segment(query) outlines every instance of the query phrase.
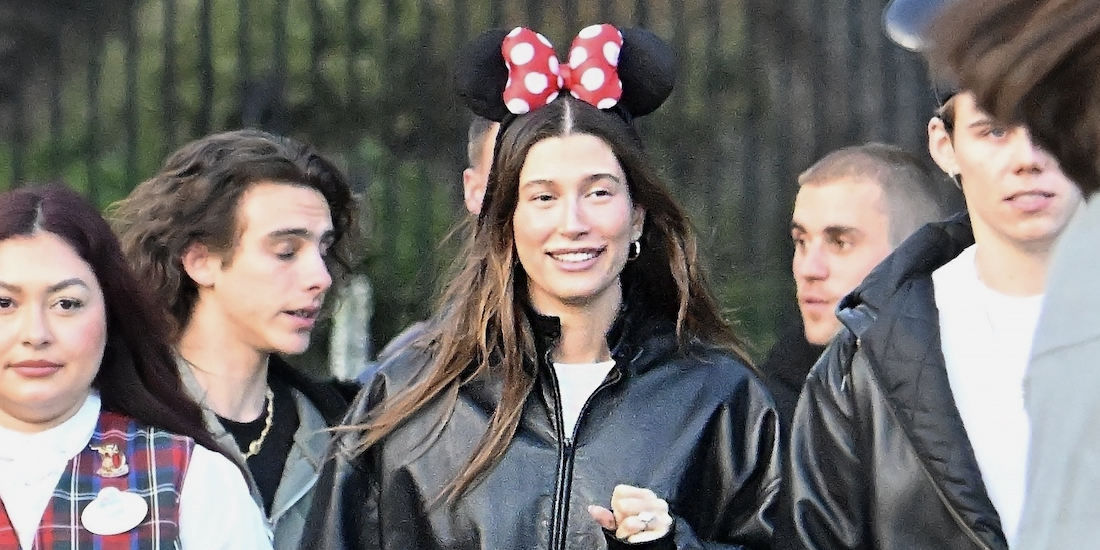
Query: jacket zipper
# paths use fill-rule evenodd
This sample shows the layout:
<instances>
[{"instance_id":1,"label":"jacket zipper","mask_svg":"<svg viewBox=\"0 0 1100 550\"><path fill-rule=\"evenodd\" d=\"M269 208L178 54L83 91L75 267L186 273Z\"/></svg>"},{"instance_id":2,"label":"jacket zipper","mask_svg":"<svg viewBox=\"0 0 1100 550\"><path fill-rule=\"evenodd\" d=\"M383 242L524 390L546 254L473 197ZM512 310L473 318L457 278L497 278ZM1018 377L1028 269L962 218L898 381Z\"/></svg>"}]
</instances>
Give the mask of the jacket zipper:
<instances>
[{"instance_id":1,"label":"jacket zipper","mask_svg":"<svg viewBox=\"0 0 1100 550\"><path fill-rule=\"evenodd\" d=\"M575 452L574 442L581 422L593 398L600 392L611 385L614 380L606 380L591 393L581 408L576 423L573 428L571 436L566 437L564 431L560 386L548 351L545 357L546 363L549 368L551 378L554 382L553 393L555 400L556 426L558 435L562 443L559 452L559 460L558 475L555 488L555 504L551 522L551 550L566 550L567 523Z\"/></svg>"},{"instance_id":2,"label":"jacket zipper","mask_svg":"<svg viewBox=\"0 0 1100 550\"><path fill-rule=\"evenodd\" d=\"M940 487L930 473L922 460L918 459L921 465L922 470L934 488L938 497L948 510L955 521L971 539L975 543L983 550L992 550L977 534L973 529L950 503Z\"/></svg>"}]
</instances>

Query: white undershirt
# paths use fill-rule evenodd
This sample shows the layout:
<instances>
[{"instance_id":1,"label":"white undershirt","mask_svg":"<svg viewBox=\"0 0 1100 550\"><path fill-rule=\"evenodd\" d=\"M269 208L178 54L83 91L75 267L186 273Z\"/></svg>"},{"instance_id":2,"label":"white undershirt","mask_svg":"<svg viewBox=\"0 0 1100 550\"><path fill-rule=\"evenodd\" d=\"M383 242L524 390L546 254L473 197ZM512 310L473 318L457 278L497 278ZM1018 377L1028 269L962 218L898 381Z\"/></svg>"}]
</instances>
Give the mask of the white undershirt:
<instances>
[{"instance_id":1,"label":"white undershirt","mask_svg":"<svg viewBox=\"0 0 1100 550\"><path fill-rule=\"evenodd\" d=\"M75 415L56 427L38 433L24 433L0 427L0 495L23 549L29 550L46 507L70 459L81 452L91 439L99 419L101 400L93 391ZM232 549L263 550L272 548L265 524L259 509L250 494L240 470L227 458L196 444L181 488L179 508L180 538L183 549Z\"/></svg>"},{"instance_id":2,"label":"white undershirt","mask_svg":"<svg viewBox=\"0 0 1100 550\"><path fill-rule=\"evenodd\" d=\"M588 399L606 378L608 374L615 364L614 359L602 362L577 364L559 363L553 363L559 386L564 431L566 438L572 438L581 410Z\"/></svg>"},{"instance_id":3,"label":"white undershirt","mask_svg":"<svg viewBox=\"0 0 1100 550\"><path fill-rule=\"evenodd\" d=\"M942 347L952 393L976 456L987 492L999 515L1005 536L1011 545L1015 539L1024 499L1029 425L1023 398L1023 382L1043 296L1016 297L1005 295L988 288L979 278L975 262L976 244L933 273L935 299L939 312Z\"/></svg>"}]
</instances>

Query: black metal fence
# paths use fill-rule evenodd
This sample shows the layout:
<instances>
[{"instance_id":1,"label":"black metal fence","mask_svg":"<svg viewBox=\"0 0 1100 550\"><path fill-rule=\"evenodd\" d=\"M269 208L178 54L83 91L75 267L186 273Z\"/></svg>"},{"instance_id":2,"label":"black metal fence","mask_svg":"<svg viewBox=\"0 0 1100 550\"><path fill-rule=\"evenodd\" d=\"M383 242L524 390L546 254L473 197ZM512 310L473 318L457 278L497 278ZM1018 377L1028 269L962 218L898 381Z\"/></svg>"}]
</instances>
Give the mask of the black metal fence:
<instances>
[{"instance_id":1,"label":"black metal fence","mask_svg":"<svg viewBox=\"0 0 1100 550\"><path fill-rule=\"evenodd\" d=\"M580 28L595 21L650 28L670 42L681 63L677 90L662 109L642 122L643 133L672 188L694 216L714 283L731 314L760 345L794 312L789 269L788 223L797 173L832 148L870 140L888 141L925 155L925 127L932 105L921 60L887 42L878 23L885 0L561 0L555 3L542 0L116 0L112 1L0 0L0 33L10 46L0 52L12 71L0 77L0 187L30 180L63 179L105 206L153 172L169 151L208 132L245 126L260 127L310 141L342 161L363 196L369 233L362 270L370 275L376 292L375 339L384 340L407 323L427 315L436 280L449 258L449 248L438 243L461 214L460 170L465 166L465 114L449 91L453 52L484 28L523 25L538 29L563 49Z\"/></svg>"}]
</instances>

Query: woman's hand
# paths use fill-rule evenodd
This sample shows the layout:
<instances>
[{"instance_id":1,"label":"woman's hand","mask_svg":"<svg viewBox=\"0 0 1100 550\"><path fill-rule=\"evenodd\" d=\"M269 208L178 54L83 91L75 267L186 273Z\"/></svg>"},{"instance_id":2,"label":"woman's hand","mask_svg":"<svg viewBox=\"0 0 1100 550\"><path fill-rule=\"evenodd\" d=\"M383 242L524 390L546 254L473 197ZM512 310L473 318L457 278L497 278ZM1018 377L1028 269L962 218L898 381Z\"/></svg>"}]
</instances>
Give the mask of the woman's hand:
<instances>
[{"instance_id":1,"label":"woman's hand","mask_svg":"<svg viewBox=\"0 0 1100 550\"><path fill-rule=\"evenodd\" d=\"M652 541L663 537L669 533L673 521L668 512L668 504L651 490L627 485L619 485L614 488L611 500L611 510L597 505L589 505L588 510L591 516L605 529L615 533L616 538L631 543L636 543Z\"/></svg>"}]
</instances>

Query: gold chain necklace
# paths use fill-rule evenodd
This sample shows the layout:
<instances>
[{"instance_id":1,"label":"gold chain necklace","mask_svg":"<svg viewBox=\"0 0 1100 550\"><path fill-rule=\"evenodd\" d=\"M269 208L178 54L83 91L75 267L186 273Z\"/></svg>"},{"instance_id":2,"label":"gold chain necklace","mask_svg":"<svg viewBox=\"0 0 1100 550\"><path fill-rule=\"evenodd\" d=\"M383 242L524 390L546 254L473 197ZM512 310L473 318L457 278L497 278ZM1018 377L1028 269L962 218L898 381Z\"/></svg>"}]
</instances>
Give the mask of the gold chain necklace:
<instances>
[{"instance_id":1,"label":"gold chain necklace","mask_svg":"<svg viewBox=\"0 0 1100 550\"><path fill-rule=\"evenodd\" d=\"M266 411L265 425L258 438L250 443L247 452L244 454L245 460L257 454L260 450L273 424L274 398L273 392L270 386L268 386L265 396L267 404Z\"/></svg>"}]
</instances>

